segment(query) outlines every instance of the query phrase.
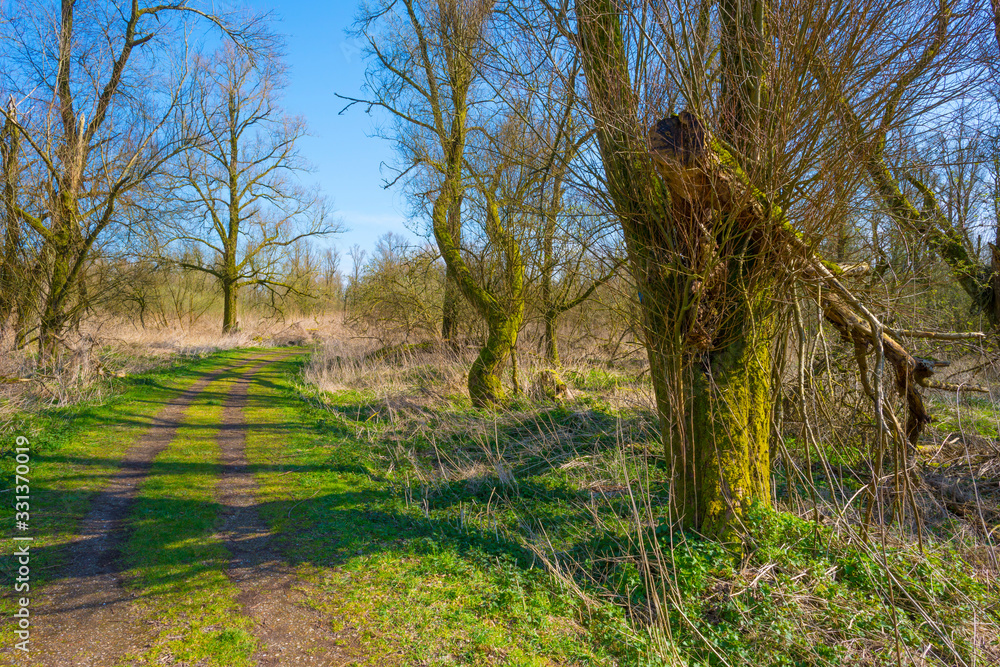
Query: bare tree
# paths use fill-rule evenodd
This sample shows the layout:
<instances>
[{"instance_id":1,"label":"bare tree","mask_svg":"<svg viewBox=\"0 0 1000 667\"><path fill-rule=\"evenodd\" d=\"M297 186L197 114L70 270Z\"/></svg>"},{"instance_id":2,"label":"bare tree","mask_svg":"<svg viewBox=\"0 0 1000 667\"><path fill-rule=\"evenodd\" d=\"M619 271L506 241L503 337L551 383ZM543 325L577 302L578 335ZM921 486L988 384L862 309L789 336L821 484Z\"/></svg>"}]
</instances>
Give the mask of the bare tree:
<instances>
[{"instance_id":1,"label":"bare tree","mask_svg":"<svg viewBox=\"0 0 1000 667\"><path fill-rule=\"evenodd\" d=\"M321 268L324 296L336 307L343 297L343 277L340 269L342 256L338 248L335 246L324 249L321 258Z\"/></svg>"},{"instance_id":2,"label":"bare tree","mask_svg":"<svg viewBox=\"0 0 1000 667\"><path fill-rule=\"evenodd\" d=\"M296 143L306 132L303 120L285 115L278 104L284 80L284 70L275 52L251 58L227 44L210 59L197 58L196 68L204 74L198 82L194 106L199 140L185 152L175 168L177 186L174 195L184 206L172 224L170 242L197 243L209 250L205 263L183 265L188 269L206 272L217 280L224 300L222 331L227 334L237 328L237 301L240 288L249 285L284 294L300 291L295 285L281 279L280 254L304 238L329 234L339 229L329 221L322 200L296 183L295 175L306 167L297 153Z\"/></svg>"},{"instance_id":3,"label":"bare tree","mask_svg":"<svg viewBox=\"0 0 1000 667\"><path fill-rule=\"evenodd\" d=\"M559 75L541 74L547 78L527 86L526 99L514 103L529 109L537 109L538 118L532 118L530 125L537 140L533 155L523 157L525 162L533 164L539 180L531 198L537 201L537 237L533 242L539 273L539 303L543 324L542 344L546 361L554 370L560 367L558 333L560 317L584 303L617 273L623 262L611 256L603 242L608 226L579 194L570 191L576 161L582 148L592 137L580 116L578 85L579 59L574 56ZM602 266L599 275L587 275L582 270L585 260L596 258ZM544 73L552 70L532 63L531 69ZM518 74L527 80L535 81L540 78L527 73Z\"/></svg>"},{"instance_id":4,"label":"bare tree","mask_svg":"<svg viewBox=\"0 0 1000 667\"><path fill-rule=\"evenodd\" d=\"M524 314L524 263L515 229L507 218L521 203L510 197L525 186L524 174L506 160L496 165L496 170L466 173L470 119L480 75L477 65L487 47L486 37L493 10L493 0L405 0L369 8L359 22L359 34L368 41L372 65L368 72L372 100L348 99L351 104L361 103L386 109L397 121L399 149L411 160L411 168L424 169L437 181L430 196L432 232L451 276L463 295L487 322L488 338L470 370L468 386L471 399L476 406L494 406L506 398L499 374L515 346ZM476 180L485 239L498 261L496 276L502 276L503 290L497 290L475 274L455 233L459 227L465 237L465 224L455 224L468 192L466 181L470 177ZM507 142L499 136L494 148ZM501 121L497 127L514 127Z\"/></svg>"},{"instance_id":5,"label":"bare tree","mask_svg":"<svg viewBox=\"0 0 1000 667\"><path fill-rule=\"evenodd\" d=\"M135 2L81 4L72 0L62 0L53 13L34 3L7 5L3 47L5 87L16 98L16 107L2 109L3 116L17 129L42 181L39 195L31 200L7 198L19 223L37 237L42 250L34 264L42 291L38 340L42 358L50 358L64 329L79 317L87 303L86 269L94 247L119 221L118 212L130 196L188 141L182 127L173 122L184 102L184 68L175 57L184 47L184 20L197 17L216 25L246 48L257 40L257 19L251 16L238 29L230 18L220 17L184 3L144 7Z\"/></svg>"}]
</instances>

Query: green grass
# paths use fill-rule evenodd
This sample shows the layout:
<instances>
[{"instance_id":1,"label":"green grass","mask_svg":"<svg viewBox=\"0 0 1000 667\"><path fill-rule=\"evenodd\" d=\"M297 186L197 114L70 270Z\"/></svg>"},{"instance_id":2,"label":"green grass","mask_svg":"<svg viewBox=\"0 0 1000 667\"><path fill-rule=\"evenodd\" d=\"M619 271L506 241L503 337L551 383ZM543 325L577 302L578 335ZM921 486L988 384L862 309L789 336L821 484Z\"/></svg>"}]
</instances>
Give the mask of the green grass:
<instances>
[{"instance_id":1,"label":"green grass","mask_svg":"<svg viewBox=\"0 0 1000 667\"><path fill-rule=\"evenodd\" d=\"M936 400L931 402L931 406L935 420L932 424L935 429L940 432L971 432L984 437L994 439L998 438L998 415L997 408L987 399L977 396L965 396L959 404Z\"/></svg>"},{"instance_id":2,"label":"green grass","mask_svg":"<svg viewBox=\"0 0 1000 667\"><path fill-rule=\"evenodd\" d=\"M389 473L381 446L372 442L378 431L364 429L378 420L377 406L350 403L361 395L347 391L339 410L327 411L306 405L290 384L298 366L292 362L272 365L252 386L251 395L260 399L248 413L248 421L261 427L250 432L248 451L251 462L270 471L259 475L263 516L280 535L281 545L309 583L309 602L329 615L335 631L348 635L363 664L452 664L487 665L614 664L610 656L581 624L579 600L538 569L530 567L530 554L498 532L491 534L423 509L399 484L403 477Z\"/></svg>"},{"instance_id":3,"label":"green grass","mask_svg":"<svg viewBox=\"0 0 1000 667\"><path fill-rule=\"evenodd\" d=\"M972 665L974 651L997 639L988 635L1000 625L995 586L977 579L955 550L938 544L921 553L917 548L895 544L882 553L878 545L844 540L828 529L784 513L758 508L750 517L749 547L741 554L733 554L718 543L662 526L644 533L642 540L673 589L674 604L666 610L674 640L690 664L724 665L721 655L731 664L795 665L894 664L897 635L903 655L926 654L952 665L956 654ZM649 593L649 580L640 574L642 560L637 549L615 539L608 539L578 554L598 578L634 604L643 602ZM970 639L985 631L978 647Z\"/></svg>"},{"instance_id":4,"label":"green grass","mask_svg":"<svg viewBox=\"0 0 1000 667\"><path fill-rule=\"evenodd\" d=\"M624 387L640 387L648 384L648 380L644 382L633 375L602 369L591 368L585 372L569 369L565 374L565 380L575 389L594 392L615 390Z\"/></svg>"},{"instance_id":5,"label":"green grass","mask_svg":"<svg viewBox=\"0 0 1000 667\"><path fill-rule=\"evenodd\" d=\"M257 507L300 577L297 587L359 665L784 665L894 664L896 654L923 654L934 664L971 663L976 650L1000 653L995 641L1000 622L996 584L980 580L954 545L930 542L923 553L900 539L884 548L780 512L757 510L750 519L746 549L738 554L690 533L671 531L666 520L667 478L651 414L613 406L599 392L620 380L607 373L573 380L584 394L568 404L534 404L523 398L508 412L481 411L459 400L400 409L368 391L321 394L300 385L301 358L268 364L250 383L247 454L260 485ZM154 462L153 474L143 482L133 514L134 530L125 549L126 577L147 615L160 623L152 648L122 664L248 665L259 643L225 573L229 554L217 539L218 428L231 376L224 376L195 399L174 442ZM103 406L83 406L25 418L20 426L37 442L34 479L45 502L35 533L42 536L41 563L60 564L55 547L67 539L92 497L158 406L196 378L252 353L223 354L123 384L121 395ZM421 367L412 382L435 389L436 375ZM62 501L62 512L44 516ZM562 573L553 577L545 560Z\"/></svg>"}]
</instances>

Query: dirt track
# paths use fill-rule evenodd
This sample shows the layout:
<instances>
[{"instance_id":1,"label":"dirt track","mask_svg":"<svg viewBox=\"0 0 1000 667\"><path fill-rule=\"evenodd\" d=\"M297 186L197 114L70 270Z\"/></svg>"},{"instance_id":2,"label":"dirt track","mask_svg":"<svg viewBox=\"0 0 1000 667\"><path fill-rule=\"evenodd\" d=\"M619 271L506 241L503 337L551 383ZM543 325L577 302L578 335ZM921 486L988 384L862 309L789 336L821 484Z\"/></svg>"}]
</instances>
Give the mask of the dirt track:
<instances>
[{"instance_id":1,"label":"dirt track","mask_svg":"<svg viewBox=\"0 0 1000 667\"><path fill-rule=\"evenodd\" d=\"M238 598L245 614L252 619L259 648L253 659L262 667L343 665L351 663L317 612L301 604L302 594L294 589L295 576L274 548L268 528L255 509L256 482L245 455L246 425L243 413L253 375L273 359L258 359L243 360L225 370L206 375L165 405L154 417L152 426L125 454L119 468L96 497L68 549L68 564L51 583L38 591L33 599L34 617L30 657L27 661L7 647L0 648L0 663L52 667L112 667L131 654L140 654L150 647L161 627L136 601L140 592L125 585L120 549L129 535L129 516L140 486L150 473L154 459L173 442L190 405L209 384L234 371L239 373L226 399L219 434L219 479L215 494L221 509L216 536L231 554L227 575L240 591Z\"/></svg>"}]
</instances>

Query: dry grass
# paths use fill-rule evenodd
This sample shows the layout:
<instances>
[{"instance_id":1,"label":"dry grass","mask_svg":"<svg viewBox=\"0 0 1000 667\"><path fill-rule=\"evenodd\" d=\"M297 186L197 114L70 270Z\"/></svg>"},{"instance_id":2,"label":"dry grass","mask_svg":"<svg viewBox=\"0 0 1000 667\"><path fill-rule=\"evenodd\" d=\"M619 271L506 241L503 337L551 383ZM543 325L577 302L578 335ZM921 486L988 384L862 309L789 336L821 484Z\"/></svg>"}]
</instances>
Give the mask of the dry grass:
<instances>
[{"instance_id":1,"label":"dry grass","mask_svg":"<svg viewBox=\"0 0 1000 667\"><path fill-rule=\"evenodd\" d=\"M326 341L312 356L304 372L305 381L322 391L332 392L349 390L368 392L372 397L390 404L409 401L420 404L461 403L466 398L468 371L479 350L472 344L456 349L438 341L385 346L374 340L350 335ZM651 409L654 404L650 386L645 375L646 364L639 354L612 363L582 351L571 357L560 371L570 388L568 399L580 391L620 408ZM519 352L517 389L511 372L506 373L505 384L515 406L523 399L538 400L542 398L538 381L542 373L550 369L538 355Z\"/></svg>"},{"instance_id":2,"label":"dry grass","mask_svg":"<svg viewBox=\"0 0 1000 667\"><path fill-rule=\"evenodd\" d=\"M341 313L327 313L317 316L290 317L282 320L245 313L238 331L223 336L220 323L203 318L192 324L175 321L166 326L140 326L135 322L112 318L91 318L79 330L67 333L55 359L44 367L39 367L35 345L16 350L10 337L0 340L0 420L22 410L33 410L48 406L64 406L83 401L101 400L111 392L114 378L144 373L182 358L201 357L224 350L281 344L309 345L349 335L343 327Z\"/></svg>"}]
</instances>

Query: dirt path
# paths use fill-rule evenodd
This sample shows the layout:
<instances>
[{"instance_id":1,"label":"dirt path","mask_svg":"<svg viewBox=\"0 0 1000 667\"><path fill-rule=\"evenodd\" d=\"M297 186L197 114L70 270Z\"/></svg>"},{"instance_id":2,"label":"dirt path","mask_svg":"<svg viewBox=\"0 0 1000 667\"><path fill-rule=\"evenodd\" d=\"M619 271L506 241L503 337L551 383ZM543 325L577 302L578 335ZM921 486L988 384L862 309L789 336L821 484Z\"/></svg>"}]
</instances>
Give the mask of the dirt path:
<instances>
[{"instance_id":1,"label":"dirt path","mask_svg":"<svg viewBox=\"0 0 1000 667\"><path fill-rule=\"evenodd\" d=\"M60 576L36 595L30 664L48 667L103 667L117 664L123 656L148 646L155 635L155 627L138 613L132 602L138 595L135 591L123 587L119 559L120 549L128 534L127 518L135 500L139 485L148 474L156 456L169 445L182 425L185 411L205 387L225 374L246 368L249 364L261 365L258 359L248 359L236 365L201 378L158 412L145 435L127 450L118 470L98 494L80 525L78 535L68 548L68 564Z\"/></svg>"},{"instance_id":2,"label":"dirt path","mask_svg":"<svg viewBox=\"0 0 1000 667\"><path fill-rule=\"evenodd\" d=\"M302 603L305 595L292 587L296 580L295 572L284 563L274 546L268 527L255 508L257 483L246 459L246 425L244 413L252 372L244 375L235 383L224 406L222 431L219 436L220 460L223 470L217 490L217 501L224 506L222 523L218 535L231 555L227 576L240 590L238 599L246 615L255 621L254 633L261 645L253 657L261 667L314 667L353 664L351 656L339 645L343 643L329 628L330 624L320 613Z\"/></svg>"}]
</instances>

